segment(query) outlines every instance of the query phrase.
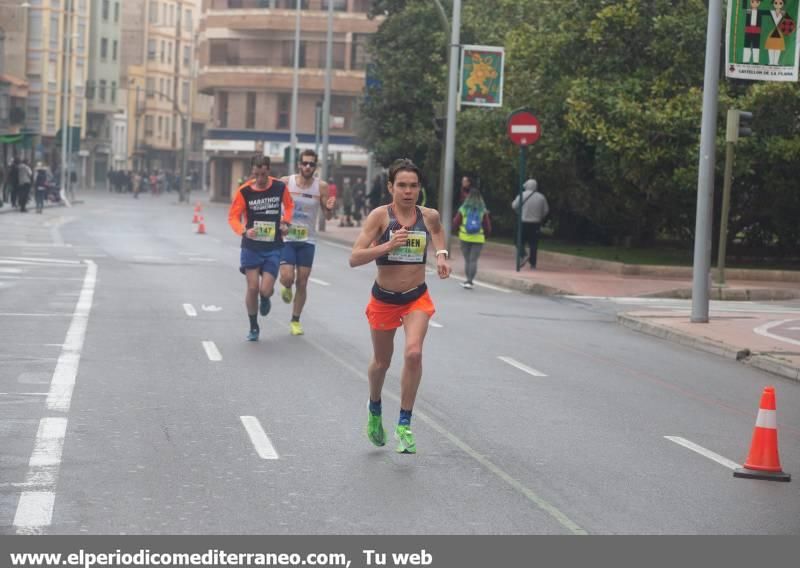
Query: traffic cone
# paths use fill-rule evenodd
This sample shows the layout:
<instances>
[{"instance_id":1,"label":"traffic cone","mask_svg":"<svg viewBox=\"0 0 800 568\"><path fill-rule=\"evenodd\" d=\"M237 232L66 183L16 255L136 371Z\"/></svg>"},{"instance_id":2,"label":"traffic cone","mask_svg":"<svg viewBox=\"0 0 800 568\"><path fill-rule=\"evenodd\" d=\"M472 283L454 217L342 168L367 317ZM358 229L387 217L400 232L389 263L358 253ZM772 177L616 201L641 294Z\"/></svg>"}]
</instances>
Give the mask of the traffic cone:
<instances>
[{"instance_id":1,"label":"traffic cone","mask_svg":"<svg viewBox=\"0 0 800 568\"><path fill-rule=\"evenodd\" d=\"M195 224L199 223L200 215L202 208L202 207L199 201L195 206L194 210L194 214L192 222Z\"/></svg>"},{"instance_id":2,"label":"traffic cone","mask_svg":"<svg viewBox=\"0 0 800 568\"><path fill-rule=\"evenodd\" d=\"M204 221L204 217L200 215L199 219L199 223L197 227L196 233L199 234L206 234L206 231Z\"/></svg>"},{"instance_id":3,"label":"traffic cone","mask_svg":"<svg viewBox=\"0 0 800 568\"><path fill-rule=\"evenodd\" d=\"M791 478L790 474L782 472L778 450L776 402L774 387L769 386L764 388L757 417L749 455L743 467L735 470L733 474L736 477L790 482Z\"/></svg>"}]
</instances>

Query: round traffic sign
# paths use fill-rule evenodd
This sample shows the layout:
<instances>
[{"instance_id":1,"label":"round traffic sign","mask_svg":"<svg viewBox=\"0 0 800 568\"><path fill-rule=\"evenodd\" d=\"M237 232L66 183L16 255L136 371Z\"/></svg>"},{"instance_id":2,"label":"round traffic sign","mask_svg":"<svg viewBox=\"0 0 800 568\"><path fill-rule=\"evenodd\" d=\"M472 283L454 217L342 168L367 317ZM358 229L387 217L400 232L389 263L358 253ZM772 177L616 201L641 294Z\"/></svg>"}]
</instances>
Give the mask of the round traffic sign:
<instances>
[{"instance_id":1,"label":"round traffic sign","mask_svg":"<svg viewBox=\"0 0 800 568\"><path fill-rule=\"evenodd\" d=\"M514 144L521 146L533 145L540 138L541 132L541 127L538 120L530 111L524 110L519 110L511 114L508 119L507 126L507 132L510 139Z\"/></svg>"}]
</instances>

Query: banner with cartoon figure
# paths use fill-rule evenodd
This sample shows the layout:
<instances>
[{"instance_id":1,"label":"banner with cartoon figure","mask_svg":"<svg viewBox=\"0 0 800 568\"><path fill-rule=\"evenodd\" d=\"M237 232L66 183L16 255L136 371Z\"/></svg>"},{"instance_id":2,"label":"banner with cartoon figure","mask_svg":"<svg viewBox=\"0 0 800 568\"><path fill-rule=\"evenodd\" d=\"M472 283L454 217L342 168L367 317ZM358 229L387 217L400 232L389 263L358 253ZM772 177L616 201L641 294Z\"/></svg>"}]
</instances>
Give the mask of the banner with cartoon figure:
<instances>
[{"instance_id":1,"label":"banner with cartoon figure","mask_svg":"<svg viewBox=\"0 0 800 568\"><path fill-rule=\"evenodd\" d=\"M727 34L726 43L726 76L732 78L768 81L798 81L798 61L800 57L800 44L797 37L796 25L800 0L728 0Z\"/></svg>"},{"instance_id":2,"label":"banner with cartoon figure","mask_svg":"<svg viewBox=\"0 0 800 568\"><path fill-rule=\"evenodd\" d=\"M502 106L503 69L504 61L504 48L488 46L465 45L462 50L461 59L461 72L460 101L462 105L497 107Z\"/></svg>"}]
</instances>

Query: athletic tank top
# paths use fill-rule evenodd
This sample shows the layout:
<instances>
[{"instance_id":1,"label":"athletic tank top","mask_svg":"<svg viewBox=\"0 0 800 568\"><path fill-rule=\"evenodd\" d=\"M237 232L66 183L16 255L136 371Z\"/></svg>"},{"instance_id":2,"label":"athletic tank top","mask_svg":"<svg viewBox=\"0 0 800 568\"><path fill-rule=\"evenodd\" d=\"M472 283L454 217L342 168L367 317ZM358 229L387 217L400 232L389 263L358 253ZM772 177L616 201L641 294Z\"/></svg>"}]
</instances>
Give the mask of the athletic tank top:
<instances>
[{"instance_id":1,"label":"athletic tank top","mask_svg":"<svg viewBox=\"0 0 800 568\"><path fill-rule=\"evenodd\" d=\"M300 188L296 181L297 175L291 175L288 180L288 185L295 207L291 226L285 241L290 242L307 242L315 245L317 233L316 227L320 206L320 179L314 178L311 188Z\"/></svg>"},{"instance_id":2,"label":"athletic tank top","mask_svg":"<svg viewBox=\"0 0 800 568\"><path fill-rule=\"evenodd\" d=\"M239 190L246 204L246 229L256 228L256 236L252 239L243 235L241 246L248 249L260 251L267 251L281 248L283 244L280 228L283 194L287 189L285 184L278 179L270 178L271 184L268 190L256 190L253 186L254 182L244 186Z\"/></svg>"},{"instance_id":3,"label":"athletic tank top","mask_svg":"<svg viewBox=\"0 0 800 568\"><path fill-rule=\"evenodd\" d=\"M417 205L415 223L410 227L405 227L409 232L406 244L392 251L388 254L376 259L376 265L396 265L425 264L427 259L427 244L430 239L430 234L425 225L421 209ZM389 241L393 233L403 227L398 221L394 213L393 207L391 204L387 209L389 217L389 224L376 243L381 244Z\"/></svg>"}]
</instances>

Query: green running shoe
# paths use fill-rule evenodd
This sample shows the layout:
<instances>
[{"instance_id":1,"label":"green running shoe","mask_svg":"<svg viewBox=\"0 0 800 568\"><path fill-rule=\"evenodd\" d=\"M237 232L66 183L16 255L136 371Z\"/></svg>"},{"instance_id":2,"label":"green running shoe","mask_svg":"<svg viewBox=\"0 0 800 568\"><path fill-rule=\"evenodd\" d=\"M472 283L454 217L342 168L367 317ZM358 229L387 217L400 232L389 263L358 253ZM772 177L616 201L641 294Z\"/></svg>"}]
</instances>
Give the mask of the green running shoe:
<instances>
[{"instance_id":1,"label":"green running shoe","mask_svg":"<svg viewBox=\"0 0 800 568\"><path fill-rule=\"evenodd\" d=\"M376 446L384 446L386 442L385 432L382 423L382 415L375 415L368 411L367 435L370 441Z\"/></svg>"},{"instance_id":2,"label":"green running shoe","mask_svg":"<svg viewBox=\"0 0 800 568\"><path fill-rule=\"evenodd\" d=\"M289 288L283 288L282 292L281 293L281 297L284 303L288 304L292 302L293 296L292 287L287 287Z\"/></svg>"},{"instance_id":3,"label":"green running shoe","mask_svg":"<svg viewBox=\"0 0 800 568\"><path fill-rule=\"evenodd\" d=\"M398 425L395 430L394 436L398 443L396 450L399 453L416 454L416 448L414 436L409 425Z\"/></svg>"}]
</instances>

